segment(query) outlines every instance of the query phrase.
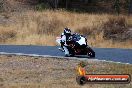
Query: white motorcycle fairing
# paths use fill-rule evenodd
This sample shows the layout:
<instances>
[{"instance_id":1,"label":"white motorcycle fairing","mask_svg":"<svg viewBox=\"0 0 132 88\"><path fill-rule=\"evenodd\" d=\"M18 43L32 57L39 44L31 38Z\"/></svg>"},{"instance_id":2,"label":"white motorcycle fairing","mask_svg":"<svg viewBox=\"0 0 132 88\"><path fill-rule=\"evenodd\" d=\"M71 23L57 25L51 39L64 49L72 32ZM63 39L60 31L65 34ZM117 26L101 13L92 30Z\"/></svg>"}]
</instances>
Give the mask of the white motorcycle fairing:
<instances>
[{"instance_id":1,"label":"white motorcycle fairing","mask_svg":"<svg viewBox=\"0 0 132 88\"><path fill-rule=\"evenodd\" d=\"M84 45L82 44L86 45L86 42L84 37L80 37L82 38L78 41L75 41L79 43L79 45Z\"/></svg>"}]
</instances>

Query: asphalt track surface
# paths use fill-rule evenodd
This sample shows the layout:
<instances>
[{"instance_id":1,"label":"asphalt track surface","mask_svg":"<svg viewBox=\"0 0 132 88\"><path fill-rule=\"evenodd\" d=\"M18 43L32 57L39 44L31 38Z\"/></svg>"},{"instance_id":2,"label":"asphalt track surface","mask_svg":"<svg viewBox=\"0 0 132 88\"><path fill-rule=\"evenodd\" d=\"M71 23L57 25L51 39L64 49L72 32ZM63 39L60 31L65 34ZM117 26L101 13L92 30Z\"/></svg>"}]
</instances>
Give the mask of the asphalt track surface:
<instances>
[{"instance_id":1,"label":"asphalt track surface","mask_svg":"<svg viewBox=\"0 0 132 88\"><path fill-rule=\"evenodd\" d=\"M60 46L40 46L24 45L0 45L0 54L9 54L22 55L35 56L50 57L59 57L64 58L64 53L58 50L58 47ZM86 59L84 60L89 59L97 59L103 61L122 63L128 64L132 64L132 49L126 49L110 48L93 48L93 49L95 52L96 53L96 57L95 58L91 58L84 56L74 57L70 57L72 60L72 58L77 59L83 59L81 60Z\"/></svg>"}]
</instances>

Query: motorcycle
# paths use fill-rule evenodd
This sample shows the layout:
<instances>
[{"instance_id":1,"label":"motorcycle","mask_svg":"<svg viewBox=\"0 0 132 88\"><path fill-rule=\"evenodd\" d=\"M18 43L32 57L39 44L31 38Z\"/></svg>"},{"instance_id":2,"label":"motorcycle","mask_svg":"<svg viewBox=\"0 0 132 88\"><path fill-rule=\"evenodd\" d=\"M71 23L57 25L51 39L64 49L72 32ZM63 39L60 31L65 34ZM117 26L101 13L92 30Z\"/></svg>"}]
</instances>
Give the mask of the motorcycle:
<instances>
[{"instance_id":1,"label":"motorcycle","mask_svg":"<svg viewBox=\"0 0 132 88\"><path fill-rule=\"evenodd\" d=\"M86 55L90 57L95 57L95 53L92 48L87 45L87 40L83 35L75 34L73 35L72 36L70 40L67 44L69 46L66 46L69 52L70 56L81 55ZM61 41L61 37L58 37L57 36L56 41L59 45L61 45L60 42ZM78 43L79 41L84 42L86 42L86 45L79 45Z\"/></svg>"}]
</instances>

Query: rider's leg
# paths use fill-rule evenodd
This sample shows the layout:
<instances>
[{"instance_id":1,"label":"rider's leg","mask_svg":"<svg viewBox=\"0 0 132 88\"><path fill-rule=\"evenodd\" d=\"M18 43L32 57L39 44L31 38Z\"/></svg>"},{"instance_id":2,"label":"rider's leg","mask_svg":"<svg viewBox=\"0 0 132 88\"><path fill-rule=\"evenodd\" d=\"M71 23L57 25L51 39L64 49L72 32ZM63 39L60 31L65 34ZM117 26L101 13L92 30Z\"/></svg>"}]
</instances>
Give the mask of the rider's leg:
<instances>
[{"instance_id":1,"label":"rider's leg","mask_svg":"<svg viewBox=\"0 0 132 88\"><path fill-rule=\"evenodd\" d=\"M64 51L63 45L64 47L64 42L60 42L61 46L61 48L59 48L59 50Z\"/></svg>"},{"instance_id":2,"label":"rider's leg","mask_svg":"<svg viewBox=\"0 0 132 88\"><path fill-rule=\"evenodd\" d=\"M69 56L69 51L66 46L63 46L63 48L65 52L65 56Z\"/></svg>"}]
</instances>

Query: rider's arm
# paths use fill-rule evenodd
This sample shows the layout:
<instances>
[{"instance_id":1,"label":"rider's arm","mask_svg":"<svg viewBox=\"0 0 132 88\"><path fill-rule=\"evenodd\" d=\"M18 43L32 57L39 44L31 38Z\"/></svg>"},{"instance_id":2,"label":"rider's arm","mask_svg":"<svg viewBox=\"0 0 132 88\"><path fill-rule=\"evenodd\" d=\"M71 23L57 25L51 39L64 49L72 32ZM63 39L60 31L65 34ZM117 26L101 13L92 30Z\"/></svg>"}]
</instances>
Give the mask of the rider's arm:
<instances>
[{"instance_id":1,"label":"rider's arm","mask_svg":"<svg viewBox=\"0 0 132 88\"><path fill-rule=\"evenodd\" d=\"M61 42L64 42L65 44L66 40L66 36L64 34L61 38Z\"/></svg>"}]
</instances>

